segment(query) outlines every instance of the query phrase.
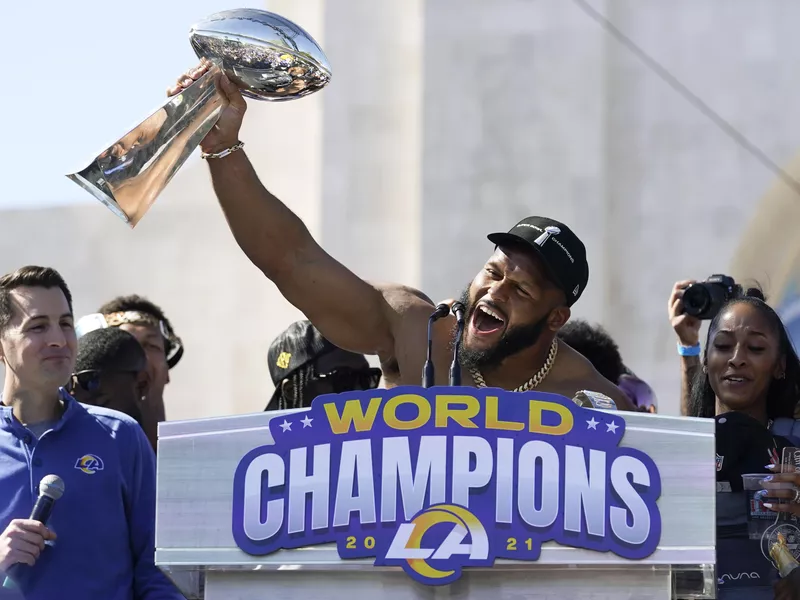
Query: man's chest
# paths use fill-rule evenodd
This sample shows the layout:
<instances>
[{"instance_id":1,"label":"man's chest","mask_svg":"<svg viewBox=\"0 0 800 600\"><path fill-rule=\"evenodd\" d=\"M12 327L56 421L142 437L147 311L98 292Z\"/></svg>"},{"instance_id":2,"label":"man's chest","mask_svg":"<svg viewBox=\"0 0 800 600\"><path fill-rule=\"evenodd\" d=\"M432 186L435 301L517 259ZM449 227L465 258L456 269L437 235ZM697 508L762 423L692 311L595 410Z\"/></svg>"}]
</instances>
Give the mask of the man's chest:
<instances>
[{"instance_id":1,"label":"man's chest","mask_svg":"<svg viewBox=\"0 0 800 600\"><path fill-rule=\"evenodd\" d=\"M64 494L58 501L54 514L85 514L95 503L98 498L121 500L123 488L119 462L115 450L102 440L96 441L70 436L59 436L59 432L49 432L38 441L24 434L18 435L5 431L0 433L2 440L0 447L0 526L15 518L27 517L39 494L39 485L44 476L55 475L64 482Z\"/></svg>"}]
</instances>

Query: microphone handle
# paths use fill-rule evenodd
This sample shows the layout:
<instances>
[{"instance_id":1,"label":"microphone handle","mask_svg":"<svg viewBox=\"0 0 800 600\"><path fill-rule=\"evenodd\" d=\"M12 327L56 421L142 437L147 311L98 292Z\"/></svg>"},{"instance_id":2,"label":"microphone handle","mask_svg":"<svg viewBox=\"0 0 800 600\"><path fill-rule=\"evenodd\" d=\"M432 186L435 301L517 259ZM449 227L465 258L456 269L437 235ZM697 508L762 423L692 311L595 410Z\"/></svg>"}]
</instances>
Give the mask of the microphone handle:
<instances>
[{"instance_id":1,"label":"microphone handle","mask_svg":"<svg viewBox=\"0 0 800 600\"><path fill-rule=\"evenodd\" d=\"M432 347L433 341L432 337L433 329L433 323L440 318L449 314L449 307L444 304L440 304L434 313L429 317L427 325L427 348L426 361L423 368L422 383L422 388L429 388L433 386L435 382L434 367L432 360Z\"/></svg>"},{"instance_id":2,"label":"microphone handle","mask_svg":"<svg viewBox=\"0 0 800 600\"><path fill-rule=\"evenodd\" d=\"M30 518L32 520L38 521L45 524L49 518L55 502L51 497L44 495L40 495L37 500L33 508Z\"/></svg>"},{"instance_id":3,"label":"microphone handle","mask_svg":"<svg viewBox=\"0 0 800 600\"><path fill-rule=\"evenodd\" d=\"M461 385L461 367L459 363L457 357L451 365L450 370L450 386L457 387Z\"/></svg>"},{"instance_id":4,"label":"microphone handle","mask_svg":"<svg viewBox=\"0 0 800 600\"><path fill-rule=\"evenodd\" d=\"M434 370L434 366L432 362L429 358L425 363L423 371L423 382L422 384L424 388L429 388L433 386L435 379Z\"/></svg>"},{"instance_id":5,"label":"microphone handle","mask_svg":"<svg viewBox=\"0 0 800 600\"><path fill-rule=\"evenodd\" d=\"M461 369L459 357L459 349L465 324L463 318L462 318L457 321L457 328L453 354L453 360L450 369L450 380L449 385L452 387L457 387L461 385Z\"/></svg>"},{"instance_id":6,"label":"microphone handle","mask_svg":"<svg viewBox=\"0 0 800 600\"><path fill-rule=\"evenodd\" d=\"M435 385L435 369L432 358L432 346L433 342L432 329L434 322L450 314L451 310L451 306L445 303L440 303L436 308L435 312L429 317L427 328L427 352L426 361L423 368L422 381L422 387L429 388ZM463 308L460 313L456 315L459 320L459 327L463 330ZM458 372L458 379L460 383L460 369ZM451 367L451 383L453 376Z\"/></svg>"},{"instance_id":7,"label":"microphone handle","mask_svg":"<svg viewBox=\"0 0 800 600\"><path fill-rule=\"evenodd\" d=\"M46 524L52 511L55 501L54 499L46 495L39 495L30 515L30 520L41 522L42 524ZM10 576L6 576L3 582L2 587L5 589L11 589L15 587L14 583ZM16 570L20 565L14 565L8 570Z\"/></svg>"}]
</instances>

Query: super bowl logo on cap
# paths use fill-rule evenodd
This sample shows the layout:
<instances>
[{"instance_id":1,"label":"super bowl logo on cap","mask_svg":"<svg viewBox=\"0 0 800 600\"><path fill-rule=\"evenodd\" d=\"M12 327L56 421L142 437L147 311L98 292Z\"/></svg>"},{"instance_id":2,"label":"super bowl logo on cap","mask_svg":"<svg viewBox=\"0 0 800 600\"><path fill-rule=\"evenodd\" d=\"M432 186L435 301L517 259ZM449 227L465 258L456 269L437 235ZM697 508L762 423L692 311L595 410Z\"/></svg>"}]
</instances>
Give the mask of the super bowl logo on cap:
<instances>
[{"instance_id":1,"label":"super bowl logo on cap","mask_svg":"<svg viewBox=\"0 0 800 600\"><path fill-rule=\"evenodd\" d=\"M533 242L541 247L551 236L560 234L561 232L560 228L553 226L546 226L544 232Z\"/></svg>"},{"instance_id":2,"label":"super bowl logo on cap","mask_svg":"<svg viewBox=\"0 0 800 600\"><path fill-rule=\"evenodd\" d=\"M400 566L412 579L428 585L443 585L459 579L463 568L492 566L497 558L536 562L546 542L612 554L629 559L644 559L655 551L660 539L661 520L657 502L661 492L660 473L651 458L637 449L619 446L625 434L625 421L618 413L586 409L563 397L539 392L515 393L495 389L401 387L319 396L308 410L271 419L269 426L274 443L255 448L241 458L233 481L232 534L238 547L251 555L265 555L281 550L335 542L341 559L373 558L375 566Z\"/></svg>"}]
</instances>

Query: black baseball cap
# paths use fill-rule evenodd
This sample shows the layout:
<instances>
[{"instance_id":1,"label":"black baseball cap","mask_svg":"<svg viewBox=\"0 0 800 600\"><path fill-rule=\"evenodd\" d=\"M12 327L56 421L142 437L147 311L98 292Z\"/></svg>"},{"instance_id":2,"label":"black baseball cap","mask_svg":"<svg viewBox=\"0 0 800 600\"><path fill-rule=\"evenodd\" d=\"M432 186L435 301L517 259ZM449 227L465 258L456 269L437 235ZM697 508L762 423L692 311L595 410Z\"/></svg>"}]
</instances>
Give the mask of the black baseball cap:
<instances>
[{"instance_id":1,"label":"black baseball cap","mask_svg":"<svg viewBox=\"0 0 800 600\"><path fill-rule=\"evenodd\" d=\"M288 328L273 340L268 352L268 367L275 390L266 410L274 410L278 405L282 382L300 368L321 358L335 351L340 353L330 359L336 363L342 362L343 355L351 355L349 363L357 365L363 363L363 369L369 369L369 363L364 356L346 351L341 349L325 338L317 328L308 320L302 320L291 324Z\"/></svg>"},{"instance_id":2,"label":"black baseball cap","mask_svg":"<svg viewBox=\"0 0 800 600\"><path fill-rule=\"evenodd\" d=\"M534 252L542 261L550 277L565 293L568 306L572 306L582 294L588 282L589 272L585 246L569 227L558 221L544 217L533 216L525 218L505 233L492 233L487 238L497 246L510 245L524 246Z\"/></svg>"},{"instance_id":3,"label":"black baseball cap","mask_svg":"<svg viewBox=\"0 0 800 600\"><path fill-rule=\"evenodd\" d=\"M292 324L283 332L273 340L268 352L268 362L270 375L274 385L278 386L285 379L298 369L320 357L338 348L330 342L307 320L301 320Z\"/></svg>"}]
</instances>

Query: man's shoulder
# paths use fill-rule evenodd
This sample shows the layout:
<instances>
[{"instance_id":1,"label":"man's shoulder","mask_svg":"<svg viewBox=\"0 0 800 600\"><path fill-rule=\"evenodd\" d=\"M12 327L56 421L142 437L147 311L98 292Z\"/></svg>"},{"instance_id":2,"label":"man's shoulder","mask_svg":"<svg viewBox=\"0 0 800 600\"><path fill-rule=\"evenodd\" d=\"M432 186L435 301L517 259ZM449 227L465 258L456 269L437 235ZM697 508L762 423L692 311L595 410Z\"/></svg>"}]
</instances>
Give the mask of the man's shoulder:
<instances>
[{"instance_id":1,"label":"man's shoulder","mask_svg":"<svg viewBox=\"0 0 800 600\"><path fill-rule=\"evenodd\" d=\"M138 422L126 414L112 409L90 405L80 404L83 413L77 427L73 429L73 436L77 436L85 441L91 440L110 455L116 455L119 465L125 467L124 473L128 473L127 469L142 458L142 453L152 452L145 435ZM68 422L65 427L70 428Z\"/></svg>"},{"instance_id":2,"label":"man's shoulder","mask_svg":"<svg viewBox=\"0 0 800 600\"><path fill-rule=\"evenodd\" d=\"M83 410L84 414L84 418L91 422L94 422L113 432L119 432L130 435L135 435L136 431L140 426L136 420L126 414L119 411L107 408L78 403Z\"/></svg>"},{"instance_id":3,"label":"man's shoulder","mask_svg":"<svg viewBox=\"0 0 800 600\"><path fill-rule=\"evenodd\" d=\"M573 395L578 392L585 390L597 392L605 395L614 400L619 410L634 410L630 399L613 383L601 375L594 367L591 362L564 342L560 342L559 354L564 356L563 368L559 372L559 386Z\"/></svg>"},{"instance_id":4,"label":"man's shoulder","mask_svg":"<svg viewBox=\"0 0 800 600\"><path fill-rule=\"evenodd\" d=\"M126 414L116 410L108 408L85 404L80 404L91 418L104 423L113 424L120 424L124 427L138 426L138 423L131 417Z\"/></svg>"}]
</instances>

